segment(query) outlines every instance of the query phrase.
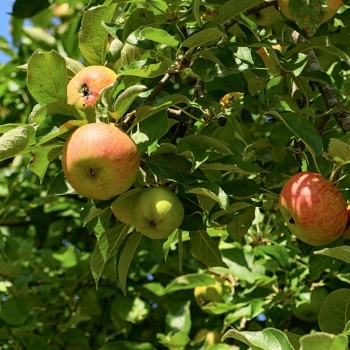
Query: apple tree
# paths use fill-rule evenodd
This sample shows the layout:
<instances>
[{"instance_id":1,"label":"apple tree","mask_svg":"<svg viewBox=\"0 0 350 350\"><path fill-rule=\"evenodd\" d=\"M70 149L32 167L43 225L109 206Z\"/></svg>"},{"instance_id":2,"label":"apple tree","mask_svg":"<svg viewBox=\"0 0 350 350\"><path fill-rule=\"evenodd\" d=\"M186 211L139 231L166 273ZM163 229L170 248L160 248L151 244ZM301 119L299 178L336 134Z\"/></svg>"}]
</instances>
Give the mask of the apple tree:
<instances>
[{"instance_id":1,"label":"apple tree","mask_svg":"<svg viewBox=\"0 0 350 350\"><path fill-rule=\"evenodd\" d=\"M1 66L0 93L0 201L0 349L213 349L284 349L349 349L350 257L348 223L350 140L350 109L347 97L350 92L350 0L323 0L228 0L130 0L48 0L37 2L14 0L11 16L12 44L0 37L1 49L12 58ZM324 185L309 184L284 192L286 200L279 205L280 193L292 175L308 172L322 178L330 192L323 196ZM137 154L123 153L123 142L112 142L100 127L107 123L134 144ZM88 161L89 180L76 170ZM84 136L68 146L77 130ZM136 174L122 173L132 162ZM110 78L100 79L100 72L108 70ZM103 175L96 183L97 172L103 167ZM78 165L69 163L73 153ZM326 239L318 239L321 230ZM87 127L94 131L83 134Z\"/></svg>"}]
</instances>

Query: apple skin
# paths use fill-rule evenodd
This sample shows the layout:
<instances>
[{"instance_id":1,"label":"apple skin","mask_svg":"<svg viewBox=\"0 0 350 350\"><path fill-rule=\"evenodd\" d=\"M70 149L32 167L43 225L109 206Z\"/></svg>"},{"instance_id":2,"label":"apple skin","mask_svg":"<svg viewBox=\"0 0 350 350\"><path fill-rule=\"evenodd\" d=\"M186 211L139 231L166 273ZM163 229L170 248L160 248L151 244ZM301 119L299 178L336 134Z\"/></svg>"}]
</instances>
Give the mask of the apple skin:
<instances>
[{"instance_id":1,"label":"apple skin","mask_svg":"<svg viewBox=\"0 0 350 350\"><path fill-rule=\"evenodd\" d=\"M182 222L184 217L184 208L180 200L172 191L167 188L159 186L146 189L136 197L133 203L132 214L132 221L137 230L146 236L152 239L159 239L166 238L178 228Z\"/></svg>"},{"instance_id":2,"label":"apple skin","mask_svg":"<svg viewBox=\"0 0 350 350\"><path fill-rule=\"evenodd\" d=\"M67 103L75 106L80 109L90 109L94 107L99 96L102 90L107 86L113 83L117 79L117 75L114 71L107 67L101 66L89 66L81 69L69 82L67 86Z\"/></svg>"},{"instance_id":3,"label":"apple skin","mask_svg":"<svg viewBox=\"0 0 350 350\"><path fill-rule=\"evenodd\" d=\"M324 17L321 23L323 23L327 21L333 17L335 15L342 4L342 0L328 0L327 5L327 9L326 9ZM294 21L295 19L292 15L289 10L289 0L278 0L278 2L280 9L285 16L289 19Z\"/></svg>"},{"instance_id":4,"label":"apple skin","mask_svg":"<svg viewBox=\"0 0 350 350\"><path fill-rule=\"evenodd\" d=\"M133 203L136 197L140 194L140 190L139 189L135 189L121 194L111 205L111 208L112 212L116 218L120 221L129 225L133 225L132 213Z\"/></svg>"},{"instance_id":5,"label":"apple skin","mask_svg":"<svg viewBox=\"0 0 350 350\"><path fill-rule=\"evenodd\" d=\"M216 330L212 330L204 328L203 328L196 333L193 339L195 342L199 342L205 340L205 348L206 348L212 345L217 344L221 342L221 334Z\"/></svg>"},{"instance_id":6,"label":"apple skin","mask_svg":"<svg viewBox=\"0 0 350 350\"><path fill-rule=\"evenodd\" d=\"M90 123L78 128L70 135L65 144L62 155L62 165L63 171L69 183L77 193L87 198L98 200L108 200L124 192L131 187L137 176L140 164L140 155L136 145L132 139L115 125L102 123Z\"/></svg>"},{"instance_id":7,"label":"apple skin","mask_svg":"<svg viewBox=\"0 0 350 350\"><path fill-rule=\"evenodd\" d=\"M279 197L279 208L285 220L290 231L298 238L302 241L311 245L318 246L327 244L338 238L344 232L348 219L347 206L341 193L331 182L320 175L312 172L301 172L292 176L283 187Z\"/></svg>"},{"instance_id":8,"label":"apple skin","mask_svg":"<svg viewBox=\"0 0 350 350\"><path fill-rule=\"evenodd\" d=\"M198 286L194 288L194 296L198 306L202 307L206 305L207 303L212 302L223 302L223 287L221 283L215 283L211 285Z\"/></svg>"}]
</instances>

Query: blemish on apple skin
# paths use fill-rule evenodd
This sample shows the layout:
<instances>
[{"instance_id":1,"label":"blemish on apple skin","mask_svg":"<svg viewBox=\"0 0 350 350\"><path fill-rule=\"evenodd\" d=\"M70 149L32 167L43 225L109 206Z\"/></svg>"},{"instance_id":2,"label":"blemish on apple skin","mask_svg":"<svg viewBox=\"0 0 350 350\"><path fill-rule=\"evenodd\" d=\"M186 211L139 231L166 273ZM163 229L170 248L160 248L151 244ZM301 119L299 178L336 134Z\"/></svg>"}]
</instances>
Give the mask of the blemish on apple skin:
<instances>
[{"instance_id":1,"label":"blemish on apple skin","mask_svg":"<svg viewBox=\"0 0 350 350\"><path fill-rule=\"evenodd\" d=\"M289 223L294 224L295 224L295 222L293 218L290 218L289 221Z\"/></svg>"},{"instance_id":2,"label":"blemish on apple skin","mask_svg":"<svg viewBox=\"0 0 350 350\"><path fill-rule=\"evenodd\" d=\"M91 178L92 179L96 174L94 170L92 169L90 169L89 172L89 178Z\"/></svg>"},{"instance_id":3,"label":"blemish on apple skin","mask_svg":"<svg viewBox=\"0 0 350 350\"><path fill-rule=\"evenodd\" d=\"M87 84L85 82L82 86L81 91L83 97L88 99L92 94Z\"/></svg>"},{"instance_id":4,"label":"blemish on apple skin","mask_svg":"<svg viewBox=\"0 0 350 350\"><path fill-rule=\"evenodd\" d=\"M152 220L151 222L150 220L150 225L151 227L155 227L156 225L156 223Z\"/></svg>"}]
</instances>

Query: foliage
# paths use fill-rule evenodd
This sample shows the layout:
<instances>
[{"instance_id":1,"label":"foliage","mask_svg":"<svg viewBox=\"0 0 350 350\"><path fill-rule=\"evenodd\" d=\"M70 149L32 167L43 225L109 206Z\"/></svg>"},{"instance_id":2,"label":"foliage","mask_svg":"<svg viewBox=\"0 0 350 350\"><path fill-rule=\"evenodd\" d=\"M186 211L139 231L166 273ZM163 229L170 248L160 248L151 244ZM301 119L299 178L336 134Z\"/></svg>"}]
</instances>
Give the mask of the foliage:
<instances>
[{"instance_id":1,"label":"foliage","mask_svg":"<svg viewBox=\"0 0 350 350\"><path fill-rule=\"evenodd\" d=\"M195 334L204 328L219 331L223 343L211 345L206 349L321 349L347 349L349 330L349 245L343 236L328 246L315 248L296 240L289 232L277 208L278 194L289 176L301 170L315 171L334 181L348 202L350 143L348 134L350 57L350 2L346 0L334 18L321 24L311 38L279 12L268 26L258 24L249 16L266 7L277 6L276 2L257 0L120 1L106 0L43 1L34 7L32 2L16 0L11 21L14 48L1 37L1 48L11 55L11 61L1 66L0 93L0 161L0 235L0 349L205 349L205 341L194 341ZM110 209L111 202L88 201L74 193L62 174L60 154L67 138L75 128L92 121L91 116L66 103L66 83L85 65L106 65L118 73L117 83L103 90L93 120L116 123L132 136L142 154L142 165L134 189L159 184L175 188L185 208L185 218L180 228L166 240L151 240L116 219ZM194 291L197 286L222 285L222 300L195 300ZM300 306L310 304L312 292L325 287L328 296L312 313L300 314Z\"/></svg>"}]
</instances>

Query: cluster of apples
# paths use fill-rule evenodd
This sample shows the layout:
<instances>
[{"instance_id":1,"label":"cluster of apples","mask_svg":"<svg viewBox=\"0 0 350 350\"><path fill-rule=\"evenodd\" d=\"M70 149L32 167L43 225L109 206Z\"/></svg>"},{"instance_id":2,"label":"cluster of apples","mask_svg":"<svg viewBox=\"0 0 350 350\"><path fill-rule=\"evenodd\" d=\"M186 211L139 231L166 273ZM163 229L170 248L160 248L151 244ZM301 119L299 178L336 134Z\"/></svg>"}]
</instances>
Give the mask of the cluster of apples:
<instances>
[{"instance_id":1,"label":"cluster of apples","mask_svg":"<svg viewBox=\"0 0 350 350\"><path fill-rule=\"evenodd\" d=\"M302 241L311 245L318 246L329 244L335 240L343 234L346 237L350 237L350 230L348 227L350 209L348 209L345 201L339 189L330 181L319 174L306 171L295 174L287 181L283 187L279 197L279 208L285 220L290 231L298 238Z\"/></svg>"},{"instance_id":2,"label":"cluster of apples","mask_svg":"<svg viewBox=\"0 0 350 350\"><path fill-rule=\"evenodd\" d=\"M79 194L93 200L108 201L124 193L122 198L116 200L111 206L112 211L119 220L134 227L144 235L154 239L166 238L180 226L184 217L184 208L181 202L174 192L165 187L155 187L144 189L140 191L128 191L135 181L139 172L140 162L140 152L131 137L115 125L99 122L91 122L76 129L68 138L62 151L62 166L65 177L74 190ZM103 66L90 66L82 69L69 81L67 88L67 102L86 111L88 115L93 115L96 102L105 87L112 84L116 81L117 75L113 70Z\"/></svg>"}]
</instances>

